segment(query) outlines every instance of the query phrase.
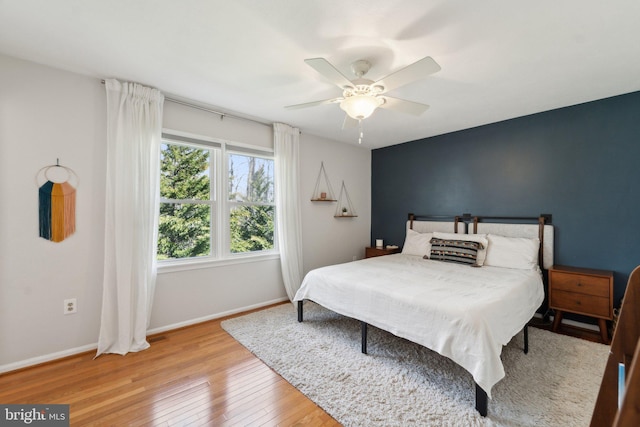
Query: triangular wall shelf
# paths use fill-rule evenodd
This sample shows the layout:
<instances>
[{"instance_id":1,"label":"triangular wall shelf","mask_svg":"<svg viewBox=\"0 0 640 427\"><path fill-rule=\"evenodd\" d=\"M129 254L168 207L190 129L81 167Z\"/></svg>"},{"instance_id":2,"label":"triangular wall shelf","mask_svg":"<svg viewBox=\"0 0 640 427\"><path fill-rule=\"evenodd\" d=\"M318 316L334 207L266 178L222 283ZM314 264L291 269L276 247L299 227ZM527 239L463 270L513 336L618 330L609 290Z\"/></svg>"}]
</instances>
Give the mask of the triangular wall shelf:
<instances>
[{"instance_id":1,"label":"triangular wall shelf","mask_svg":"<svg viewBox=\"0 0 640 427\"><path fill-rule=\"evenodd\" d=\"M337 206L334 217L339 218L347 218L358 217L345 186L344 181L342 181L342 186L341 188Z\"/></svg>"},{"instance_id":2,"label":"triangular wall shelf","mask_svg":"<svg viewBox=\"0 0 640 427\"><path fill-rule=\"evenodd\" d=\"M323 162L321 162L321 166L316 182L315 186L314 191L311 197L311 201L334 202L336 201L334 193L326 173Z\"/></svg>"}]
</instances>

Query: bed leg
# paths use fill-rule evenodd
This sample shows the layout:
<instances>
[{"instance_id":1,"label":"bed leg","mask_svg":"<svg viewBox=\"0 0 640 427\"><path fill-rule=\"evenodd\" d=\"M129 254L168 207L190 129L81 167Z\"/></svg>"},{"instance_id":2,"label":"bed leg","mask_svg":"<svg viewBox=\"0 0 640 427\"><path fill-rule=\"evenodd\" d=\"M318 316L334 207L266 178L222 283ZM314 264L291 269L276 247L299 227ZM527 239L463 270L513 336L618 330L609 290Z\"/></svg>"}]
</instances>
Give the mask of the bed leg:
<instances>
[{"instance_id":1,"label":"bed leg","mask_svg":"<svg viewBox=\"0 0 640 427\"><path fill-rule=\"evenodd\" d=\"M366 322L361 321L361 332L362 338L361 347L361 351L363 354L367 354L367 334L368 326Z\"/></svg>"},{"instance_id":2,"label":"bed leg","mask_svg":"<svg viewBox=\"0 0 640 427\"><path fill-rule=\"evenodd\" d=\"M528 324L524 326L524 354L528 354L529 349Z\"/></svg>"},{"instance_id":3,"label":"bed leg","mask_svg":"<svg viewBox=\"0 0 640 427\"><path fill-rule=\"evenodd\" d=\"M488 398L486 392L475 382L476 394L476 409L480 414L481 416L486 417L488 410Z\"/></svg>"},{"instance_id":4,"label":"bed leg","mask_svg":"<svg viewBox=\"0 0 640 427\"><path fill-rule=\"evenodd\" d=\"M297 306L297 316L298 322L303 322L303 300L299 300Z\"/></svg>"}]
</instances>

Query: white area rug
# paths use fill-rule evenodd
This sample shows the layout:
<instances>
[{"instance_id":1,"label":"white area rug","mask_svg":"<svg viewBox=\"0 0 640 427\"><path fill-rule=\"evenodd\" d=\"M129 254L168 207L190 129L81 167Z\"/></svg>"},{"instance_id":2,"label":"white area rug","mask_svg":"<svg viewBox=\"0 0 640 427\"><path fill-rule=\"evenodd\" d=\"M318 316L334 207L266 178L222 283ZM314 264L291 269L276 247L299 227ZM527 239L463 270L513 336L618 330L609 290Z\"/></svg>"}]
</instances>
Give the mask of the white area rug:
<instances>
[{"instance_id":1,"label":"white area rug","mask_svg":"<svg viewBox=\"0 0 640 427\"><path fill-rule=\"evenodd\" d=\"M294 305L286 304L222 322L223 328L269 366L345 426L588 426L590 421L609 350L608 346L529 327L529 354L524 355L522 332L503 348L502 358L507 376L493 388L486 419L475 411L475 387L471 375L452 361L423 347L373 327L369 327L367 355L360 353L360 323L329 311L311 302L304 302L304 323L298 323Z\"/></svg>"}]
</instances>

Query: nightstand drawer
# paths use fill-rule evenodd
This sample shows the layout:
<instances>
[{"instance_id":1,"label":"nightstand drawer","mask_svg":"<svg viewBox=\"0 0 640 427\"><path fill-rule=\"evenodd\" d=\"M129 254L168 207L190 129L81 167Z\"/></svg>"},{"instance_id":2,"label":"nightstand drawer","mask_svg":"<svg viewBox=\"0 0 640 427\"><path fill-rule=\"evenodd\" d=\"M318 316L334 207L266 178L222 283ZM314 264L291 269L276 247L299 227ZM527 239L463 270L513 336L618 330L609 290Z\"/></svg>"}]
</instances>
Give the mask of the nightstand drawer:
<instances>
[{"instance_id":1,"label":"nightstand drawer","mask_svg":"<svg viewBox=\"0 0 640 427\"><path fill-rule=\"evenodd\" d=\"M590 276L552 271L551 273L554 286L554 291L564 291L588 295L603 297L608 299L610 292L610 280L606 277Z\"/></svg>"},{"instance_id":2,"label":"nightstand drawer","mask_svg":"<svg viewBox=\"0 0 640 427\"><path fill-rule=\"evenodd\" d=\"M554 332L558 330L565 311L597 318L600 330L602 341L608 345L609 341L606 320L613 320L613 271L608 271L558 265L554 265L548 270L549 286L548 284L549 307L555 310L553 328Z\"/></svg>"},{"instance_id":3,"label":"nightstand drawer","mask_svg":"<svg viewBox=\"0 0 640 427\"><path fill-rule=\"evenodd\" d=\"M581 294L554 289L550 296L549 306L552 308L565 311L569 311L574 313L610 319L611 315L610 309L611 305L608 297L601 297Z\"/></svg>"}]
</instances>

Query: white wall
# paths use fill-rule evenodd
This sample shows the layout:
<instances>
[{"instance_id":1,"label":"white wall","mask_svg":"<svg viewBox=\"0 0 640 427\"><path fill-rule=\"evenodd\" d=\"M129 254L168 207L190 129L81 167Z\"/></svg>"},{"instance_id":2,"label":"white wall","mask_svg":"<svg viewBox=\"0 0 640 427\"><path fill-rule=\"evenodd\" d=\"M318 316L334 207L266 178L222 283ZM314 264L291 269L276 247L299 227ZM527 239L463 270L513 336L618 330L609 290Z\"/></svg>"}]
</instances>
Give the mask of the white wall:
<instances>
[{"instance_id":1,"label":"white wall","mask_svg":"<svg viewBox=\"0 0 640 427\"><path fill-rule=\"evenodd\" d=\"M102 294L105 167L105 124L106 114L104 88L96 78L79 75L0 55L0 372L95 348L99 327ZM303 134L301 138L301 190L305 271L318 266L349 261L355 256L362 257L370 235L370 150ZM159 274L150 329L160 330L215 317L284 298L278 259ZM61 243L53 243L38 237L38 206L36 174L41 167L55 163L56 159L76 172L80 181L77 192L76 233ZM212 114L167 102L165 106L164 127L256 145L272 146L271 127L229 118L222 120ZM309 202L322 159L334 189L338 193L343 178L359 216L351 219L333 219L334 205ZM78 298L78 314L63 316L63 299Z\"/></svg>"},{"instance_id":2,"label":"white wall","mask_svg":"<svg viewBox=\"0 0 640 427\"><path fill-rule=\"evenodd\" d=\"M351 261L355 258L360 259L364 257L364 248L370 244L371 212L371 154L370 150L359 146L324 140L303 134L301 140L301 169L303 173L301 180L301 209L304 220L303 235L304 272L322 266ZM336 198L338 198L343 180L358 217L354 218L334 218L337 203L311 201L319 171L323 160L326 173Z\"/></svg>"},{"instance_id":3,"label":"white wall","mask_svg":"<svg viewBox=\"0 0 640 427\"><path fill-rule=\"evenodd\" d=\"M0 55L0 366L97 342L101 304L103 244L106 141L105 120L106 111L104 87L95 79L37 65ZM40 168L56 163L58 157L60 163L73 169L79 177L76 212L76 234L62 242L55 243L38 237L38 188L35 177ZM78 314L63 316L63 300L73 297L78 299Z\"/></svg>"}]
</instances>

